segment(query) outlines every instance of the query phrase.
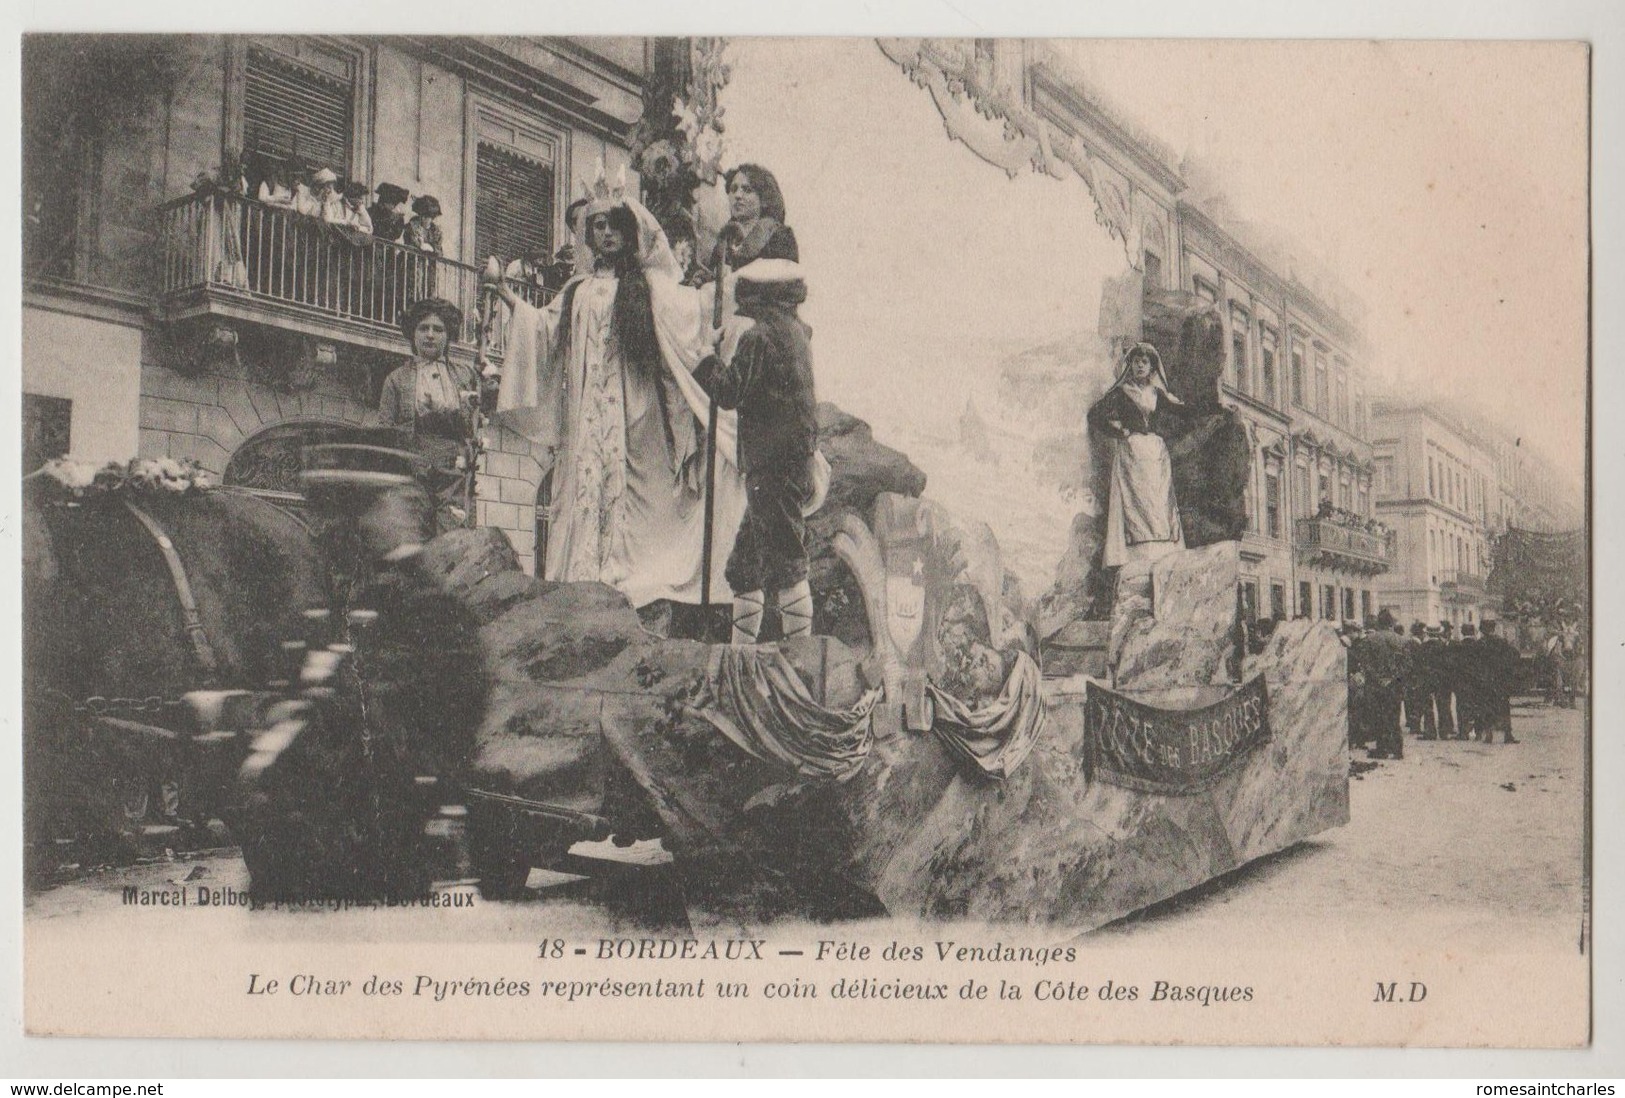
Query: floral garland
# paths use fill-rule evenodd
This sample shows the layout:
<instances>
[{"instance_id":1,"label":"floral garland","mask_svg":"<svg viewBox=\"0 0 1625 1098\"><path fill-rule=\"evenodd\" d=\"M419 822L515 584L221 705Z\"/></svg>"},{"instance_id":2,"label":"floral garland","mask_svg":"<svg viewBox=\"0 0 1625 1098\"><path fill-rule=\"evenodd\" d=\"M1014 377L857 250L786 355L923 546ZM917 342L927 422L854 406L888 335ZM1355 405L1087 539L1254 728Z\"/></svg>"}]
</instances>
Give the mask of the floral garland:
<instances>
[{"instance_id":1,"label":"floral garland","mask_svg":"<svg viewBox=\"0 0 1625 1098\"><path fill-rule=\"evenodd\" d=\"M640 177L645 204L669 232L681 222L693 229L695 189L717 182L723 154L724 109L719 102L719 93L732 76L725 56L726 38L674 39L662 46L669 52L658 69L663 78L654 79L646 90L644 113L631 142L633 165Z\"/></svg>"},{"instance_id":2,"label":"floral garland","mask_svg":"<svg viewBox=\"0 0 1625 1098\"><path fill-rule=\"evenodd\" d=\"M210 490L213 486L209 477L194 461L165 458L137 458L123 464L114 462L98 467L90 463L61 458L53 459L23 479L43 486L48 493L64 500L84 500L115 497L121 493L186 495Z\"/></svg>"}]
</instances>

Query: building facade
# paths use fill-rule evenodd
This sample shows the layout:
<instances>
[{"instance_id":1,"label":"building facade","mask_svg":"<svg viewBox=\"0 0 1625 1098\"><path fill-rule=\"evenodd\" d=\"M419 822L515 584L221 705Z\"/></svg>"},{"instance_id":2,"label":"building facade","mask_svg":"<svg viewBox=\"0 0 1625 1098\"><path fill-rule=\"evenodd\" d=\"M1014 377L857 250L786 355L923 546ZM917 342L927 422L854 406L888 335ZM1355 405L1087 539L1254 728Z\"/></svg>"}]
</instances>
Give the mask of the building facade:
<instances>
[{"instance_id":1,"label":"building facade","mask_svg":"<svg viewBox=\"0 0 1625 1098\"><path fill-rule=\"evenodd\" d=\"M1221 385L1224 402L1239 414L1249 433L1252 457L1247 499L1248 524L1241 543L1242 607L1249 618L1315 617L1335 622L1362 621L1376 613L1376 579L1390 567L1389 531L1374 515L1364 343L1356 326L1313 291L1264 260L1193 203L1178 203L1181 288L1213 304L1223 322L1227 362ZM1147 255L1147 281L1160 267Z\"/></svg>"},{"instance_id":2,"label":"building facade","mask_svg":"<svg viewBox=\"0 0 1625 1098\"><path fill-rule=\"evenodd\" d=\"M1512 528L1552 533L1579 529L1584 519L1579 503L1549 462L1521 445L1521 440L1466 412L1438 402L1383 400L1373 406L1378 513L1396 531L1396 566L1383 582L1380 602L1405 620L1460 625L1498 617L1499 600L1486 589L1496 540Z\"/></svg>"},{"instance_id":3,"label":"building facade","mask_svg":"<svg viewBox=\"0 0 1625 1098\"><path fill-rule=\"evenodd\" d=\"M1251 449L1239 600L1248 619L1310 616L1340 622L1375 615L1377 580L1391 564L1391 536L1374 512L1366 352L1356 319L1293 273L1304 257L1257 248L1191 198L1180 160L1171 150L1118 113L1065 58L1044 42L986 39L882 39L881 48L917 83L929 90L951 136L1012 176L1031 171L1082 181L1095 205L1097 219L1122 245L1136 276L1120 295L1109 287L1100 328L1104 334L1139 337L1139 298L1148 291L1182 291L1208 301L1222 320L1227 358L1220 399L1246 424Z\"/></svg>"},{"instance_id":4,"label":"building facade","mask_svg":"<svg viewBox=\"0 0 1625 1098\"><path fill-rule=\"evenodd\" d=\"M485 256L550 255L563 240L562 214L572 194L605 164L612 173L629 165L629 142L642 112L649 48L642 39L390 38L266 36L35 36L24 45L25 294L23 311L25 450L34 463L64 453L95 462L157 456L191 459L220 480L299 505L299 447L375 421L379 387L408 350L395 322L406 300L432 293L461 305L468 322L453 355L472 361L477 340L478 265ZM252 200L271 164L309 170L323 167L372 189L383 181L439 200L443 241L439 256L378 241L348 244L309 220ZM534 567L541 466L524 438L492 428L478 485L477 522L504 530L528 570Z\"/></svg>"}]
</instances>

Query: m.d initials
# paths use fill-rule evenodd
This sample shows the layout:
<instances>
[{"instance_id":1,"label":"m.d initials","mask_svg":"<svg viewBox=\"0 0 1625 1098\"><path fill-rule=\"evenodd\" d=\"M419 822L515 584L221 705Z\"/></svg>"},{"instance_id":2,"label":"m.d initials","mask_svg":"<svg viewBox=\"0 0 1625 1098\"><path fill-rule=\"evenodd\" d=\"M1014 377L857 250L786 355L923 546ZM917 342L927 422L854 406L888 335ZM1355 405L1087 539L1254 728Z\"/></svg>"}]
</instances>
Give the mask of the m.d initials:
<instances>
[{"instance_id":1,"label":"m.d initials","mask_svg":"<svg viewBox=\"0 0 1625 1098\"><path fill-rule=\"evenodd\" d=\"M1427 995L1427 988L1424 983L1413 981L1409 983L1409 992L1407 996L1401 996L1397 995L1398 982L1378 983L1376 989L1375 1002L1402 1003L1407 1002L1414 1003L1424 1001Z\"/></svg>"}]
</instances>

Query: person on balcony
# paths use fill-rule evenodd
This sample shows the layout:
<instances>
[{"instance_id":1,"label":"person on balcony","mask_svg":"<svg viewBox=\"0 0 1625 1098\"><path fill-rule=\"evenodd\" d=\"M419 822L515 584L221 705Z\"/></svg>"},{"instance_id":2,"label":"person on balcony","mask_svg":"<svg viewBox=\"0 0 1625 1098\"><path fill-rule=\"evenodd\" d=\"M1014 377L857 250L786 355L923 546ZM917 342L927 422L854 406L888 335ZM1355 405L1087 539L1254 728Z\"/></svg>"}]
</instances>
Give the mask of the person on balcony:
<instances>
[{"instance_id":1,"label":"person on balcony","mask_svg":"<svg viewBox=\"0 0 1625 1098\"><path fill-rule=\"evenodd\" d=\"M534 453L552 466L554 515L540 572L550 581L600 581L618 589L639 609L660 600L693 605L701 602L704 543L704 430L710 402L691 373L709 348L707 326L694 291L683 286L660 224L640 203L610 187L602 172L588 207L578 257L585 267L544 309L530 305L499 278L486 280L511 310L510 337L495 417L531 441ZM711 588L723 599L731 597L721 572L744 508L744 487L737 467L736 416L722 412L718 426Z\"/></svg>"},{"instance_id":2,"label":"person on balcony","mask_svg":"<svg viewBox=\"0 0 1625 1098\"><path fill-rule=\"evenodd\" d=\"M413 216L407 224L404 233L404 243L409 247L432 253L437 256L443 255L443 235L437 219L442 215L441 205L436 197L429 195L421 195L412 202Z\"/></svg>"},{"instance_id":3,"label":"person on balcony","mask_svg":"<svg viewBox=\"0 0 1625 1098\"><path fill-rule=\"evenodd\" d=\"M585 228L583 222L585 209L589 202L588 198L577 198L567 207L564 219L567 231L567 239L554 255L552 262L544 273L544 284L549 293L557 293L573 278L587 272L586 258L591 254L581 242Z\"/></svg>"},{"instance_id":4,"label":"person on balcony","mask_svg":"<svg viewBox=\"0 0 1625 1098\"><path fill-rule=\"evenodd\" d=\"M327 223L370 238L373 233L373 223L363 203L369 192L365 184L358 181L353 181L345 184L339 194L339 202L324 207L323 218Z\"/></svg>"},{"instance_id":5,"label":"person on balcony","mask_svg":"<svg viewBox=\"0 0 1625 1098\"><path fill-rule=\"evenodd\" d=\"M337 193L337 176L331 169L321 168L312 174L309 188L295 193L295 211L305 216L320 220L327 220L325 213L329 205L336 206L342 202Z\"/></svg>"},{"instance_id":6,"label":"person on balcony","mask_svg":"<svg viewBox=\"0 0 1625 1098\"><path fill-rule=\"evenodd\" d=\"M437 280L437 260L443 253L443 235L438 220L442 212L438 199L431 195L421 195L411 203L414 215L407 224L402 238L405 246L424 254L414 258L409 279L410 286L409 293L411 297L429 297L435 295Z\"/></svg>"},{"instance_id":7,"label":"person on balcony","mask_svg":"<svg viewBox=\"0 0 1625 1098\"><path fill-rule=\"evenodd\" d=\"M1116 383L1089 411L1086 419L1091 436L1111 440L1112 459L1103 551L1103 565L1111 569L1136 561L1151 561L1184 546L1182 524L1175 494L1171 459L1164 439L1172 417L1185 414L1184 403L1171 393L1158 351L1152 344L1140 342L1125 351Z\"/></svg>"},{"instance_id":8,"label":"person on balcony","mask_svg":"<svg viewBox=\"0 0 1625 1098\"><path fill-rule=\"evenodd\" d=\"M373 235L381 240L393 243L400 242L404 234L407 222L405 211L409 193L406 189L384 181L375 187L376 199L366 211L372 224Z\"/></svg>"},{"instance_id":9,"label":"person on balcony","mask_svg":"<svg viewBox=\"0 0 1625 1098\"><path fill-rule=\"evenodd\" d=\"M286 283L291 247L285 217L294 211L296 198L294 183L296 172L288 162L260 155L253 160L253 174L259 179L254 194L263 211L251 211L246 238L246 255L251 289L280 296L288 292Z\"/></svg>"},{"instance_id":10,"label":"person on balcony","mask_svg":"<svg viewBox=\"0 0 1625 1098\"><path fill-rule=\"evenodd\" d=\"M411 348L411 358L386 378L379 399L379 413L383 423L395 427L404 446L426 458L425 486L435 502L436 533L473 524L478 425L481 409L494 395L494 388L486 388L472 365L452 361L450 350L462 329L463 313L448 300L429 298L412 303L401 318L400 328Z\"/></svg>"},{"instance_id":11,"label":"person on balcony","mask_svg":"<svg viewBox=\"0 0 1625 1098\"><path fill-rule=\"evenodd\" d=\"M265 161L264 175L258 187L257 198L261 204L271 208L292 211L295 206L295 192L290 182L291 174L285 162L273 160Z\"/></svg>"},{"instance_id":12,"label":"person on balcony","mask_svg":"<svg viewBox=\"0 0 1625 1098\"><path fill-rule=\"evenodd\" d=\"M372 242L372 221L363 205L369 193L366 184L352 180L343 186L338 204L324 207L324 223L331 227L338 240L349 247L333 247L329 253L333 261L330 270L331 289L336 297L332 303L340 312L361 316L370 291L369 267L365 250Z\"/></svg>"},{"instance_id":13,"label":"person on balcony","mask_svg":"<svg viewBox=\"0 0 1625 1098\"><path fill-rule=\"evenodd\" d=\"M539 244L528 253L509 262L504 270L504 278L510 284L521 287L527 298L540 303L545 285L547 269L552 260L547 249Z\"/></svg>"},{"instance_id":14,"label":"person on balcony","mask_svg":"<svg viewBox=\"0 0 1625 1098\"><path fill-rule=\"evenodd\" d=\"M372 294L369 305L370 319L385 320L399 315L403 307L403 294L408 284L407 274L408 257L402 250L379 246L373 249L372 268ZM401 242L407 225L406 204L411 194L404 188L385 182L375 188L377 199L368 209L375 240L393 244Z\"/></svg>"}]
</instances>

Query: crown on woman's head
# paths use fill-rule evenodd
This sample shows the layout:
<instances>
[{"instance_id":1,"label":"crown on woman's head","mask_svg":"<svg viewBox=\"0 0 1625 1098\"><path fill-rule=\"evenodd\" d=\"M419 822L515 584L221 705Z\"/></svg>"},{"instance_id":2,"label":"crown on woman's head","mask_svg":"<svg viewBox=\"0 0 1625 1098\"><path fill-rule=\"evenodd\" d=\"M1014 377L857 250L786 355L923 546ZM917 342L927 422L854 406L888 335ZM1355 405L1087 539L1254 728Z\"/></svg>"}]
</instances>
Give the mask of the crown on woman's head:
<instances>
[{"instance_id":1,"label":"crown on woman's head","mask_svg":"<svg viewBox=\"0 0 1625 1098\"><path fill-rule=\"evenodd\" d=\"M606 159L602 154L598 161L596 176L590 189L585 183L578 184L580 198L588 201L582 215L583 219L606 212L613 207L624 203L626 187L626 168L622 164L612 182L609 174Z\"/></svg>"}]
</instances>

